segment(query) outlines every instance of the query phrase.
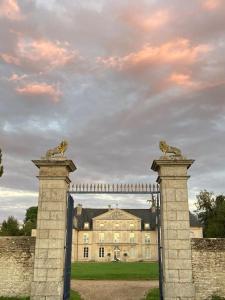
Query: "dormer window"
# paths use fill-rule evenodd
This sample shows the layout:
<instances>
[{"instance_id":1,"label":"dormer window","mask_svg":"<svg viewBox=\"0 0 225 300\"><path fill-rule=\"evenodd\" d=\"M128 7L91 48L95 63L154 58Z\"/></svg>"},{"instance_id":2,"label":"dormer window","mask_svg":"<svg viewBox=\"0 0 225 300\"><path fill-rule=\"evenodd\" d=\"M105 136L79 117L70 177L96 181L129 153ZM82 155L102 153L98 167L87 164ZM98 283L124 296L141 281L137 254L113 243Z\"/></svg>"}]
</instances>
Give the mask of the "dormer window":
<instances>
[{"instance_id":1,"label":"dormer window","mask_svg":"<svg viewBox=\"0 0 225 300\"><path fill-rule=\"evenodd\" d=\"M84 229L88 230L90 228L89 223L90 222L84 222Z\"/></svg>"},{"instance_id":2,"label":"dormer window","mask_svg":"<svg viewBox=\"0 0 225 300\"><path fill-rule=\"evenodd\" d=\"M149 223L145 223L144 225L144 229L147 230L151 229L150 228L150 224Z\"/></svg>"}]
</instances>

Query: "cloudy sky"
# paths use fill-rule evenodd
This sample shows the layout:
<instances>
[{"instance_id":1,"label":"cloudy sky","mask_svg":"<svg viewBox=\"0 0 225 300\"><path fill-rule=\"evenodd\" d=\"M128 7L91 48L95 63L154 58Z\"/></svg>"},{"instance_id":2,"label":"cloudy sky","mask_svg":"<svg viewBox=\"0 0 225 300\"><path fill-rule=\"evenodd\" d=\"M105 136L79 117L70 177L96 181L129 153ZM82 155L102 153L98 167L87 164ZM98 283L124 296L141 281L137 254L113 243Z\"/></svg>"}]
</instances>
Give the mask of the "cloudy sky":
<instances>
[{"instance_id":1,"label":"cloudy sky","mask_svg":"<svg viewBox=\"0 0 225 300\"><path fill-rule=\"evenodd\" d=\"M23 219L26 208L37 203L38 180L36 179L37 171L31 160L40 158L48 148L55 147L63 138L70 142L67 157L73 159L78 169L70 178L75 182L154 182L157 176L150 169L152 161L161 155L158 146L159 139L164 139L173 145L181 148L186 156L196 160L190 171L189 190L190 205L192 209L196 193L203 189L207 189L216 193L224 193L225 171L225 30L225 0L138 0L63 0L0 0L0 146L3 151L4 175L0 180L0 220L10 215ZM86 205L104 206L119 203L120 207L129 206L142 207L146 205L146 198L88 198L82 199L78 196L77 201L82 202Z\"/></svg>"}]
</instances>

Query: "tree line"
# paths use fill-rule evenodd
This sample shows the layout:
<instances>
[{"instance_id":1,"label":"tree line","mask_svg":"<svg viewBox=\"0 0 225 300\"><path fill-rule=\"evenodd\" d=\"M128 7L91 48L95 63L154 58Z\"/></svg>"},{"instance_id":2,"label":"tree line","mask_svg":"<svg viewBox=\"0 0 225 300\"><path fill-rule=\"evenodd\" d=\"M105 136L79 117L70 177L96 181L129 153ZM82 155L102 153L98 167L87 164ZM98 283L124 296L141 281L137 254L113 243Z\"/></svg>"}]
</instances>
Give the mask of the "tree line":
<instances>
[{"instance_id":1,"label":"tree line","mask_svg":"<svg viewBox=\"0 0 225 300\"><path fill-rule=\"evenodd\" d=\"M225 238L225 195L219 195L215 196L214 193L204 190L199 193L196 197L197 198L196 207L195 213L203 227L203 237L208 238ZM19 226L19 223L17 219L12 216L8 217L8 219L3 221L0 231L0 235L5 236L13 236L20 235L31 236L32 229L36 229L37 223L37 217L38 207L29 207L26 211L24 222L21 229Z\"/></svg>"}]
</instances>

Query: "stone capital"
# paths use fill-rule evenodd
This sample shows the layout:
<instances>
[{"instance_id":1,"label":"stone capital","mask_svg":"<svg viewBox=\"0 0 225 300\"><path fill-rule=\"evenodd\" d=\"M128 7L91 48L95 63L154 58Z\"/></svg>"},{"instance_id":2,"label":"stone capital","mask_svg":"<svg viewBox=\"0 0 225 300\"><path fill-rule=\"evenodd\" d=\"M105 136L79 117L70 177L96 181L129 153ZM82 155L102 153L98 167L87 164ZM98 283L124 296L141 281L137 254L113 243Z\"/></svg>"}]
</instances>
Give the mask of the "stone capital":
<instances>
[{"instance_id":1,"label":"stone capital","mask_svg":"<svg viewBox=\"0 0 225 300\"><path fill-rule=\"evenodd\" d=\"M61 158L63 159L54 159L48 160L44 159L36 160L32 160L33 163L40 169L42 167L49 167L47 168L56 167L66 167L66 168L68 172L72 172L76 170L76 167L72 160L69 160L65 158Z\"/></svg>"},{"instance_id":2,"label":"stone capital","mask_svg":"<svg viewBox=\"0 0 225 300\"><path fill-rule=\"evenodd\" d=\"M153 161L151 168L154 171L158 172L158 175L157 182L160 183L162 179L175 180L182 180L184 179L186 180L190 177L187 175L187 171L193 163L194 161L193 159L179 158L169 159L171 158L165 157L161 157L160 159L156 160Z\"/></svg>"},{"instance_id":3,"label":"stone capital","mask_svg":"<svg viewBox=\"0 0 225 300\"><path fill-rule=\"evenodd\" d=\"M187 170L193 164L194 160L192 159L175 159L163 158L159 158L161 159L154 160L152 164L151 169L154 171L158 171L161 166L167 166L165 167L172 166L176 167L181 166L186 166Z\"/></svg>"}]
</instances>

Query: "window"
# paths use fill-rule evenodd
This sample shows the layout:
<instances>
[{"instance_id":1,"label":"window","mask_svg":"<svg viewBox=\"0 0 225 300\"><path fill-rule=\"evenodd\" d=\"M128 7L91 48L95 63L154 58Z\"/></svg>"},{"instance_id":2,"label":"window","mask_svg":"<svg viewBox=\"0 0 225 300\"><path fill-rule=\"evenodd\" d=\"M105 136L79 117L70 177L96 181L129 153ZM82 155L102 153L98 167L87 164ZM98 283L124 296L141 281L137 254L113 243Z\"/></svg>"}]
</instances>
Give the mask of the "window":
<instances>
[{"instance_id":1,"label":"window","mask_svg":"<svg viewBox=\"0 0 225 300\"><path fill-rule=\"evenodd\" d=\"M89 224L90 223L86 222L84 224L84 229L89 229Z\"/></svg>"},{"instance_id":2,"label":"window","mask_svg":"<svg viewBox=\"0 0 225 300\"><path fill-rule=\"evenodd\" d=\"M145 234L145 243L148 244L150 243L150 234Z\"/></svg>"},{"instance_id":3,"label":"window","mask_svg":"<svg viewBox=\"0 0 225 300\"><path fill-rule=\"evenodd\" d=\"M84 253L83 251L84 258L88 258L89 248L88 247L84 247Z\"/></svg>"},{"instance_id":4,"label":"window","mask_svg":"<svg viewBox=\"0 0 225 300\"><path fill-rule=\"evenodd\" d=\"M104 227L104 223L100 223L100 228L103 228Z\"/></svg>"},{"instance_id":5,"label":"window","mask_svg":"<svg viewBox=\"0 0 225 300\"><path fill-rule=\"evenodd\" d=\"M84 233L83 236L83 243L88 243L89 241L89 234L88 233Z\"/></svg>"},{"instance_id":6,"label":"window","mask_svg":"<svg viewBox=\"0 0 225 300\"><path fill-rule=\"evenodd\" d=\"M104 247L100 247L99 250L99 257L104 257Z\"/></svg>"},{"instance_id":7,"label":"window","mask_svg":"<svg viewBox=\"0 0 225 300\"><path fill-rule=\"evenodd\" d=\"M151 229L150 228L150 224L149 223L145 223L144 225L144 229L147 230Z\"/></svg>"},{"instance_id":8,"label":"window","mask_svg":"<svg viewBox=\"0 0 225 300\"><path fill-rule=\"evenodd\" d=\"M134 228L134 224L132 223L130 223L130 230L133 230Z\"/></svg>"},{"instance_id":9,"label":"window","mask_svg":"<svg viewBox=\"0 0 225 300\"><path fill-rule=\"evenodd\" d=\"M99 242L104 242L104 233L99 233Z\"/></svg>"},{"instance_id":10,"label":"window","mask_svg":"<svg viewBox=\"0 0 225 300\"><path fill-rule=\"evenodd\" d=\"M150 258L150 249L151 248L147 247L145 249L145 258Z\"/></svg>"},{"instance_id":11,"label":"window","mask_svg":"<svg viewBox=\"0 0 225 300\"><path fill-rule=\"evenodd\" d=\"M135 235L132 231L130 234L130 243L134 243L135 241Z\"/></svg>"},{"instance_id":12,"label":"window","mask_svg":"<svg viewBox=\"0 0 225 300\"><path fill-rule=\"evenodd\" d=\"M120 234L118 233L114 233L114 242L117 243L119 242L120 238Z\"/></svg>"}]
</instances>

